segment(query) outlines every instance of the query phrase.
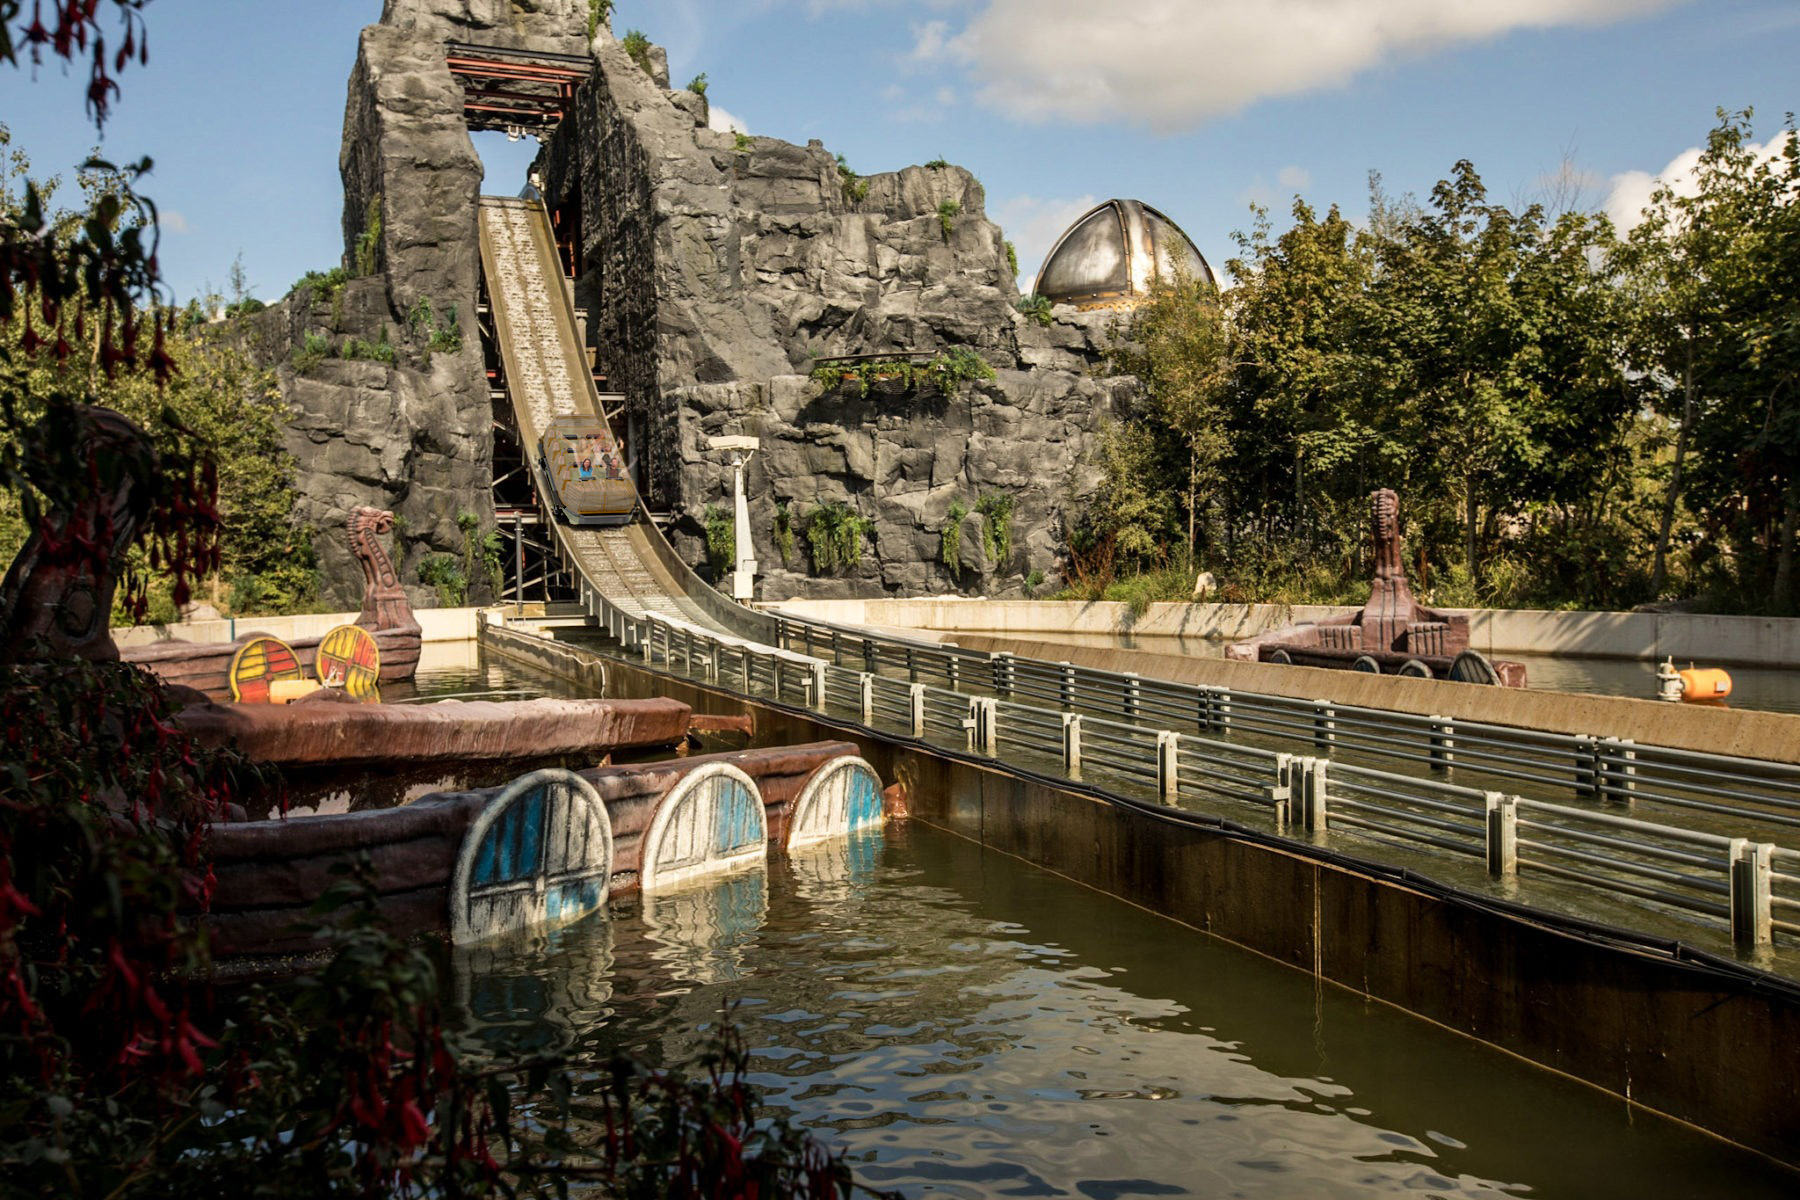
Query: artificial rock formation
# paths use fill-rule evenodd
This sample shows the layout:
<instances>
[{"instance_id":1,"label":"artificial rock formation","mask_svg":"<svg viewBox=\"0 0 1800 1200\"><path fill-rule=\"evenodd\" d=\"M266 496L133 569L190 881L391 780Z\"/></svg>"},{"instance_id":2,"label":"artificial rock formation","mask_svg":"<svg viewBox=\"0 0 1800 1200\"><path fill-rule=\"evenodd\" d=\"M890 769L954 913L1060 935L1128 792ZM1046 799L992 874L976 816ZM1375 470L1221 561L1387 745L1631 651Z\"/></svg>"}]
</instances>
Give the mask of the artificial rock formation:
<instances>
[{"instance_id":1,"label":"artificial rock formation","mask_svg":"<svg viewBox=\"0 0 1800 1200\"><path fill-rule=\"evenodd\" d=\"M474 209L484 173L463 118L463 92L445 64L445 43L452 40L563 53L584 52L586 5L566 0L387 0L380 23L364 28L348 89L340 166L345 194L343 221L347 283L324 294L303 288L265 318L278 354L283 393L294 411L288 446L298 457L296 521L316 529L335 527L360 505L393 511L406 531L396 567L415 604L437 604L435 591L418 583L418 563L429 554L461 556L466 542L493 529L491 414L475 316L479 272ZM362 583L357 565L338 545L321 540L318 549L326 602L349 606ZM488 599L487 580L470 579L470 599ZM463 513L476 517L473 531L458 526Z\"/></svg>"},{"instance_id":2,"label":"artificial rock formation","mask_svg":"<svg viewBox=\"0 0 1800 1200\"><path fill-rule=\"evenodd\" d=\"M703 561L699 516L708 503L728 502L730 465L705 449L711 435L744 433L762 439L749 479L762 596L1015 588L1034 569L1053 575L1065 528L1097 487L1096 432L1129 383L1093 374L1110 317L1061 311L1048 328L1021 316L1000 230L985 218L982 187L960 167L913 168L868 177L866 195L847 189L826 149L710 130L704 97L668 88L666 59L653 47L646 72L603 30L591 46L596 69L538 162L547 204L580 231L576 292L601 369L627 397L626 443L644 465L651 507L682 513L677 542L690 562ZM282 359L282 386L296 413L290 441L299 459L297 519L325 529L362 503L395 512L406 535L395 565L419 605L435 599L416 582L423 555L462 551L458 514L474 514L477 538L492 528L490 408L474 317L478 269L475 206L482 171L463 120L463 91L444 64L447 41L557 54L587 54L587 5L576 0L387 0L381 22L364 30L346 105L343 155L345 262L354 278L331 295L298 294L266 318ZM998 375L951 391L823 391L806 377L816 356L908 351L927 354L958 346L977 350ZM784 563L773 535L778 501L796 516L837 501L874 523L858 568L811 579L803 536ZM953 501L972 507L985 491L1013 496L1013 552L1006 563L939 564L940 532ZM360 581L350 559L321 545L329 598L347 603ZM461 351L431 350L430 337L453 306Z\"/></svg>"},{"instance_id":3,"label":"artificial rock formation","mask_svg":"<svg viewBox=\"0 0 1800 1200\"><path fill-rule=\"evenodd\" d=\"M985 218L982 186L958 166L913 167L846 185L833 156L817 141L805 146L709 129L705 101L644 73L615 43L595 46L599 69L539 162L549 205L580 217L582 270L575 283L602 369L627 394L627 444L646 463L651 503L690 514L728 498L730 469L706 448L710 436L745 433L762 440L748 477L763 596L1005 590L1035 569L1053 574L1067 524L1097 487L1095 432L1129 383L1092 375L1110 317L1061 311L1049 328L1021 316L1001 230ZM994 381L962 384L947 395L926 387L823 390L808 378L815 357L973 348L997 371ZM875 525L860 566L837 576L809 579L803 538L784 563L773 534L778 502L796 517L822 504L843 503ZM940 532L954 501L972 508L984 492L1007 492L1015 502L1010 560L952 571L939 562ZM689 521L682 550L699 562L698 523Z\"/></svg>"}]
</instances>

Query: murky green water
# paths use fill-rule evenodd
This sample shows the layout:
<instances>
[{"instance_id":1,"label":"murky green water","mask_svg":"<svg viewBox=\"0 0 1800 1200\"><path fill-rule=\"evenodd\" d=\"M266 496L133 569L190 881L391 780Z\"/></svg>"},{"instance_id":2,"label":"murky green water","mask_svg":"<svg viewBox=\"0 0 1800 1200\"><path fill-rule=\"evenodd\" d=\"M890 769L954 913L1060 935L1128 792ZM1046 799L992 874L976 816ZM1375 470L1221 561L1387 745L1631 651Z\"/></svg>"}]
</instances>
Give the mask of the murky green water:
<instances>
[{"instance_id":1,"label":"murky green water","mask_svg":"<svg viewBox=\"0 0 1800 1200\"><path fill-rule=\"evenodd\" d=\"M461 953L455 966L463 1010L485 1036L598 1058L623 1045L654 1061L684 1062L702 1031L733 1003L768 1099L849 1152L861 1180L913 1196L1228 1197L1794 1197L1800 1177L1510 1057L928 827L912 825L670 896L621 899L603 919L513 946Z\"/></svg>"}]
</instances>

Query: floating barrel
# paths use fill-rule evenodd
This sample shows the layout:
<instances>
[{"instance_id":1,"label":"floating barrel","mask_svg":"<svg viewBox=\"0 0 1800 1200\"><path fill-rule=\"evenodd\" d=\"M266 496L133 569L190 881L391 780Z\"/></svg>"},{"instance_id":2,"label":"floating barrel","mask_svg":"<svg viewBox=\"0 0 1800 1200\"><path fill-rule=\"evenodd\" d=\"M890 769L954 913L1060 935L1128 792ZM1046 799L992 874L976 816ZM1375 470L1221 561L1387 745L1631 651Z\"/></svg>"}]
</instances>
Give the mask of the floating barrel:
<instances>
[{"instance_id":1,"label":"floating barrel","mask_svg":"<svg viewBox=\"0 0 1800 1200\"><path fill-rule=\"evenodd\" d=\"M1680 699L1683 703L1698 704L1722 704L1732 693L1732 680L1727 671L1717 668L1690 668L1676 672L1681 685Z\"/></svg>"},{"instance_id":2,"label":"floating barrel","mask_svg":"<svg viewBox=\"0 0 1800 1200\"><path fill-rule=\"evenodd\" d=\"M607 898L613 855L611 823L603 802L591 784L571 771L549 768L520 777L494 797L467 828L457 859L449 892L452 941L460 944L480 941L522 929L565 925L601 907Z\"/></svg>"},{"instance_id":3,"label":"floating barrel","mask_svg":"<svg viewBox=\"0 0 1800 1200\"><path fill-rule=\"evenodd\" d=\"M698 877L760 863L767 858L767 827L763 800L753 779L730 763L714 762L700 767L684 776L660 803L643 843L641 887L647 893L660 888L673 888Z\"/></svg>"},{"instance_id":4,"label":"floating barrel","mask_svg":"<svg viewBox=\"0 0 1800 1200\"><path fill-rule=\"evenodd\" d=\"M787 845L790 850L829 839L845 837L854 832L881 826L884 815L879 778L873 767L860 757L848 755L829 760L816 770L795 801L789 826Z\"/></svg>"}]
</instances>

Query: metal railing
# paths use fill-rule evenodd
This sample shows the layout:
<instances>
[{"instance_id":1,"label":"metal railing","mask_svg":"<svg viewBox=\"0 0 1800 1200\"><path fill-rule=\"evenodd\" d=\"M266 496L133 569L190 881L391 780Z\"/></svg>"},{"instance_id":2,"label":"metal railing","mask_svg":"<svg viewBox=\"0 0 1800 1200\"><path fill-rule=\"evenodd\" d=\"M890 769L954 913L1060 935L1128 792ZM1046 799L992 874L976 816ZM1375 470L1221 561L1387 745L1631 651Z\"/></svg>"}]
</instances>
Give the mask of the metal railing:
<instances>
[{"instance_id":1,"label":"metal railing","mask_svg":"<svg viewBox=\"0 0 1800 1200\"><path fill-rule=\"evenodd\" d=\"M988 653L777 617L781 646L765 646L657 615L628 616L590 594L590 609L609 633L646 663L743 693L854 720L870 729L976 755L1041 766L1101 790L1192 811L1230 810L1286 836L1320 838L1339 831L1360 839L1478 862L1495 880L1556 880L1584 895L1637 900L1725 933L1743 948L1800 941L1800 771L1785 765L1576 736L1241 692Z\"/></svg>"}]
</instances>

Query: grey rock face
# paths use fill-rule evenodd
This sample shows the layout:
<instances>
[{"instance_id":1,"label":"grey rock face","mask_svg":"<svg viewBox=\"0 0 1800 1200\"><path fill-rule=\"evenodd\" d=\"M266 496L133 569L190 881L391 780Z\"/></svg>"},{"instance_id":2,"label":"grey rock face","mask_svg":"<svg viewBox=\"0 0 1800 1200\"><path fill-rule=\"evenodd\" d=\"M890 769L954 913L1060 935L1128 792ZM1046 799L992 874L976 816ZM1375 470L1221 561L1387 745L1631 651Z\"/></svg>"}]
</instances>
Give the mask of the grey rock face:
<instances>
[{"instance_id":1,"label":"grey rock face","mask_svg":"<svg viewBox=\"0 0 1800 1200\"><path fill-rule=\"evenodd\" d=\"M1020 316L1000 230L986 218L982 186L960 167L913 168L846 181L826 147L711 131L705 97L669 89L666 55L652 47L648 74L604 31L592 41L597 70L537 164L549 205L580 223L582 265L575 291L602 369L627 395L627 451L644 463L651 506L677 512L676 541L694 563L704 559L700 513L729 499L730 465L706 447L715 434L754 434L764 447L751 463L752 524L764 596L1014 590L1033 568L1054 576L1065 527L1097 487L1096 433L1131 384L1095 374L1109 321L1062 311L1048 328ZM289 438L300 461L296 515L316 528L330 601L352 600L361 576L335 532L349 510L364 503L393 510L407 529L395 556L403 579L415 585L422 556L463 553L458 513L474 514L477 538L491 529L491 412L475 320L478 261L475 209L482 171L462 118L463 93L443 62L447 40L561 54L588 53L585 0L386 0L381 23L363 31L347 97L342 158L345 266L366 271L331 302L294 297L268 314L285 391L297 414ZM976 349L998 375L942 394L930 388L822 389L806 377L816 357L879 352L934 353L957 346ZM820 507L841 503L872 524L858 565L821 579L812 572L801 533L785 567L772 536L778 503L801 522ZM938 562L939 536L952 501L972 508L987 491L1014 497L1012 552L1006 562L968 561L953 572ZM344 342L377 343L385 331L393 362L345 360ZM433 328L455 326L461 351L430 350ZM331 347L323 358L305 352L309 335ZM435 603L431 589L414 586L415 603ZM434 321L409 320L426 303Z\"/></svg>"},{"instance_id":2,"label":"grey rock face","mask_svg":"<svg viewBox=\"0 0 1800 1200\"><path fill-rule=\"evenodd\" d=\"M1095 376L1110 319L1063 310L1048 329L1020 316L1001 231L985 217L982 186L961 167L907 168L847 182L823 145L739 137L705 128L705 102L644 73L615 45L600 45L598 74L578 97L577 118L559 130L538 162L551 206L580 212L586 268L576 286L600 363L627 398L629 450L645 462L652 506L676 510L678 544L692 562L703 559L698 515L707 504L729 501L730 467L705 447L710 436L747 433L763 441L748 474L763 596L1008 590L1034 568L1054 576L1065 527L1098 487L1096 434L1131 383ZM935 352L971 346L997 370L997 379L941 394L929 388L822 389L806 377L815 358L849 354ZM875 526L860 565L825 579L809 576L802 535L784 568L772 534L777 503L796 516L833 502L846 504ZM938 561L939 534L952 500L970 506L990 490L1013 495L1013 554L1007 563L976 562L953 574Z\"/></svg>"},{"instance_id":3,"label":"grey rock face","mask_svg":"<svg viewBox=\"0 0 1800 1200\"><path fill-rule=\"evenodd\" d=\"M298 294L270 312L283 392L294 411L288 445L299 459L295 519L315 529L326 603L355 607L362 578L340 532L348 512L363 503L393 511L403 532L396 536L396 566L415 606L437 605L438 593L418 582L418 564L428 554L463 555L468 536L456 520L463 513L476 517L475 539L493 529L491 411L475 319L479 270L475 212L483 171L463 119L463 90L445 67L446 40L564 53L586 52L586 5L578 0L386 0L381 23L364 29L348 91L340 166L344 184L344 264L353 274L373 266L329 302ZM385 336L393 362L348 360L342 353L347 341L378 345ZM326 355L296 370L294 351L306 351L308 335L329 345ZM455 329L461 350L431 347L432 334ZM486 579L470 579L469 597L477 602L491 598Z\"/></svg>"}]
</instances>

